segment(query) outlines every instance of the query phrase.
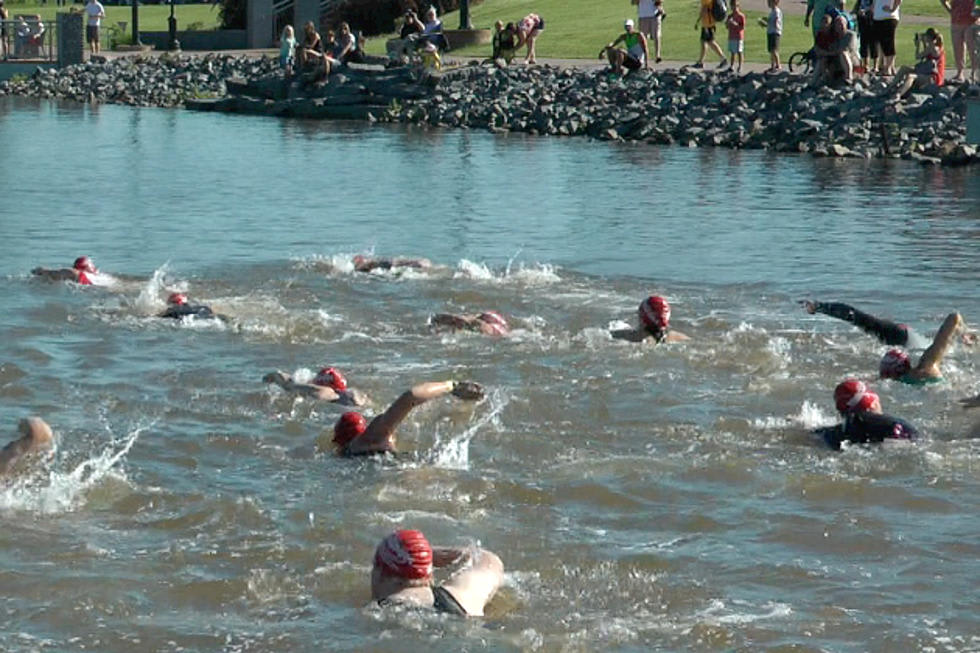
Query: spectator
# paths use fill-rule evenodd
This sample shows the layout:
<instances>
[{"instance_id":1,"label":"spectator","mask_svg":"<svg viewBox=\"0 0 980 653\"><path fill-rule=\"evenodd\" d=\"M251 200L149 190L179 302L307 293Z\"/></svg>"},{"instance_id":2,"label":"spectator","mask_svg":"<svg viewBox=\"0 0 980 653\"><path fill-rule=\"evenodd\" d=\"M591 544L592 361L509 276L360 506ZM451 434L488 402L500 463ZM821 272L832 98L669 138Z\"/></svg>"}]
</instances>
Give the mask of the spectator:
<instances>
[{"instance_id":1,"label":"spectator","mask_svg":"<svg viewBox=\"0 0 980 653\"><path fill-rule=\"evenodd\" d=\"M651 21L651 32L649 36L654 41L655 55L655 62L658 63L662 62L662 24L667 15L663 7L663 0L655 0L654 4L655 10L655 14Z\"/></svg>"},{"instance_id":2,"label":"spectator","mask_svg":"<svg viewBox=\"0 0 980 653\"><path fill-rule=\"evenodd\" d=\"M407 606L433 608L437 611L459 616L482 616L486 605L503 582L503 564L497 555L478 547L433 549L423 534L416 530L399 530L385 537L376 548L371 575L371 598L382 607L403 605ZM461 565L444 584L436 586L433 579L433 569L455 564Z\"/></svg>"},{"instance_id":3,"label":"spectator","mask_svg":"<svg viewBox=\"0 0 980 653\"><path fill-rule=\"evenodd\" d=\"M517 25L518 41L518 47L525 44L527 48L527 55L524 63L531 65L536 64L536 52L535 45L537 39L544 28L544 21L539 15L532 13L524 17Z\"/></svg>"},{"instance_id":4,"label":"spectator","mask_svg":"<svg viewBox=\"0 0 980 653\"><path fill-rule=\"evenodd\" d=\"M506 64L510 64L516 53L518 41L517 31L514 23L510 22L505 26L502 21L498 20L495 24L495 32L492 43L492 61L503 60Z\"/></svg>"},{"instance_id":5,"label":"spectator","mask_svg":"<svg viewBox=\"0 0 980 653\"><path fill-rule=\"evenodd\" d=\"M92 54L98 54L100 51L100 27L101 19L105 18L105 11L103 5L97 0L87 0L85 7L85 12L87 16L86 37Z\"/></svg>"},{"instance_id":6,"label":"spectator","mask_svg":"<svg viewBox=\"0 0 980 653\"><path fill-rule=\"evenodd\" d=\"M925 33L915 35L915 56L918 61L914 67L903 66L897 73L892 83L885 89L884 94L900 97L915 87L925 87L931 85L941 86L944 84L946 59L942 34L929 27Z\"/></svg>"},{"instance_id":7,"label":"spectator","mask_svg":"<svg viewBox=\"0 0 980 653\"><path fill-rule=\"evenodd\" d=\"M814 51L816 62L814 74L816 82L832 83L841 78L846 83L850 83L853 78L853 70L858 61L857 36L853 31L848 29L846 18L840 15L834 18L827 12L821 21L822 26L817 35Z\"/></svg>"},{"instance_id":8,"label":"spectator","mask_svg":"<svg viewBox=\"0 0 980 653\"><path fill-rule=\"evenodd\" d=\"M662 61L661 50L662 20L667 16L663 9L663 0L631 0L633 4L638 5L639 32L643 34L648 38L653 40L654 44L656 61L658 63Z\"/></svg>"},{"instance_id":9,"label":"spectator","mask_svg":"<svg viewBox=\"0 0 980 653\"><path fill-rule=\"evenodd\" d=\"M640 67L649 68L649 53L646 38L642 32L635 31L633 19L627 19L624 23L625 32L619 36L612 42L606 45L599 53L600 59L605 52L614 74L622 74L624 67L630 71L638 70ZM624 43L627 49L615 48L620 42Z\"/></svg>"},{"instance_id":10,"label":"spectator","mask_svg":"<svg viewBox=\"0 0 980 653\"><path fill-rule=\"evenodd\" d=\"M304 26L304 39L298 50L298 54L297 58L301 69L306 69L323 60L324 51L322 38L316 30L312 21L308 21Z\"/></svg>"},{"instance_id":11,"label":"spectator","mask_svg":"<svg viewBox=\"0 0 980 653\"><path fill-rule=\"evenodd\" d=\"M876 72L877 47L876 34L873 21L873 6L874 0L856 0L853 11L857 19L859 42L859 52L862 67L868 72Z\"/></svg>"},{"instance_id":12,"label":"spectator","mask_svg":"<svg viewBox=\"0 0 980 653\"><path fill-rule=\"evenodd\" d=\"M977 31L974 27L978 21L978 17L974 15L974 0L940 0L943 6L950 14L950 30L953 50L957 71L954 81L961 82L965 80L964 71L965 58L964 49L969 51L972 71L977 69L979 63L977 59Z\"/></svg>"},{"instance_id":13,"label":"spectator","mask_svg":"<svg viewBox=\"0 0 980 653\"><path fill-rule=\"evenodd\" d=\"M775 72L781 69L779 50L780 41L783 29L783 16L782 11L779 6L779 0L768 0L767 4L770 8L770 12L765 22L767 33L767 50L770 55L770 67L767 72Z\"/></svg>"},{"instance_id":14,"label":"spectator","mask_svg":"<svg viewBox=\"0 0 980 653\"><path fill-rule=\"evenodd\" d=\"M280 53L279 60L280 66L284 71L286 77L291 77L295 63L295 56L297 41L294 36L294 28L290 25L286 25L283 30L280 40Z\"/></svg>"},{"instance_id":15,"label":"spectator","mask_svg":"<svg viewBox=\"0 0 980 653\"><path fill-rule=\"evenodd\" d=\"M699 69L703 68L703 63L709 46L720 58L720 62L717 68L724 68L728 63L720 47L715 40L715 25L716 23L713 12L713 8L715 0L700 0L700 12L694 26L695 31L700 28L700 55L698 60L692 67Z\"/></svg>"},{"instance_id":16,"label":"spectator","mask_svg":"<svg viewBox=\"0 0 980 653\"><path fill-rule=\"evenodd\" d=\"M409 56L414 49L416 41L424 30L424 25L418 17L415 11L410 8L405 12L404 21L398 39L392 39L386 42L386 51L390 60L407 63Z\"/></svg>"},{"instance_id":17,"label":"spectator","mask_svg":"<svg viewBox=\"0 0 980 653\"><path fill-rule=\"evenodd\" d=\"M342 22L339 27L339 34L336 45L333 50L332 58L337 61L345 65L352 63L358 63L363 60L355 37L348 23Z\"/></svg>"},{"instance_id":18,"label":"spectator","mask_svg":"<svg viewBox=\"0 0 980 653\"><path fill-rule=\"evenodd\" d=\"M894 65L896 52L895 43L895 36L900 17L899 8L902 0L873 0L873 16L875 35L875 39L879 47L879 54L877 64L877 68L880 74L890 76L896 74Z\"/></svg>"},{"instance_id":19,"label":"spectator","mask_svg":"<svg viewBox=\"0 0 980 653\"><path fill-rule=\"evenodd\" d=\"M8 27L6 21L9 20L9 12L4 5L4 1L0 0L0 59L6 59L9 55L7 44L8 32Z\"/></svg>"},{"instance_id":20,"label":"spectator","mask_svg":"<svg viewBox=\"0 0 980 653\"><path fill-rule=\"evenodd\" d=\"M732 10L726 21L726 25L728 29L728 45L730 56L730 67L736 67L736 59L737 63L736 72L740 73L744 59L744 40L746 19L745 15L740 9L739 0L732 0Z\"/></svg>"}]
</instances>

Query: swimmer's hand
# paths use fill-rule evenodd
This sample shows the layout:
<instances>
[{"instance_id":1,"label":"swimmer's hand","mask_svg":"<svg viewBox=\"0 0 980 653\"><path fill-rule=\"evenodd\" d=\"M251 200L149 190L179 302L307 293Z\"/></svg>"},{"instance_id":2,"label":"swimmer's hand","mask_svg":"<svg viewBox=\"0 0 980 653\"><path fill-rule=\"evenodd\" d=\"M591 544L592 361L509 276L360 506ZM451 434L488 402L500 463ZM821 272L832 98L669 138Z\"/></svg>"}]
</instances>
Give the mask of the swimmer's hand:
<instances>
[{"instance_id":1,"label":"swimmer's hand","mask_svg":"<svg viewBox=\"0 0 980 653\"><path fill-rule=\"evenodd\" d=\"M961 339L964 345L973 346L977 344L978 340L978 336L976 332L965 332L961 335Z\"/></svg>"},{"instance_id":2,"label":"swimmer's hand","mask_svg":"<svg viewBox=\"0 0 980 653\"><path fill-rule=\"evenodd\" d=\"M458 398L465 400L481 400L485 395L485 391L480 384L470 381L460 381L454 383L451 393Z\"/></svg>"},{"instance_id":3,"label":"swimmer's hand","mask_svg":"<svg viewBox=\"0 0 980 653\"><path fill-rule=\"evenodd\" d=\"M800 300L799 302L805 309L809 314L816 314L816 303L810 300Z\"/></svg>"}]
</instances>

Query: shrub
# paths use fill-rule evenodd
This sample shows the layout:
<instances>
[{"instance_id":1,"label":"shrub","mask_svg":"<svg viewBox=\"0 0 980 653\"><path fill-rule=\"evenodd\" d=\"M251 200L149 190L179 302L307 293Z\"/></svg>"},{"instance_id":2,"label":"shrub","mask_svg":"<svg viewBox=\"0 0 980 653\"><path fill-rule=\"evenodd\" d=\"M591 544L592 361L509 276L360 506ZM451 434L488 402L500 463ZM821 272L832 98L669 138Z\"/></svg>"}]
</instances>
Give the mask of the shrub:
<instances>
[{"instance_id":1,"label":"shrub","mask_svg":"<svg viewBox=\"0 0 980 653\"><path fill-rule=\"evenodd\" d=\"M222 29L247 29L247 4L246 0L220 0L219 15Z\"/></svg>"}]
</instances>

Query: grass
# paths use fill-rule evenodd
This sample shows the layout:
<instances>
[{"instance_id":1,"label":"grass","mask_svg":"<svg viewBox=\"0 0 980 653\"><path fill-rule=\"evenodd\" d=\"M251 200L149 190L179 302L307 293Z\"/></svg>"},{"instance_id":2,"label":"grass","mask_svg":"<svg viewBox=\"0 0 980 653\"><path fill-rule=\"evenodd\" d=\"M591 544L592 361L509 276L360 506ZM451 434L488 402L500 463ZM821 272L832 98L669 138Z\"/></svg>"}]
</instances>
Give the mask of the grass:
<instances>
[{"instance_id":1,"label":"grass","mask_svg":"<svg viewBox=\"0 0 980 653\"><path fill-rule=\"evenodd\" d=\"M217 29L219 22L217 5L208 4L176 4L175 12L178 22L178 29L183 29L191 23L200 23L203 30ZM22 14L39 14L44 23L54 23L57 12L68 12L69 7L57 7L54 0L49 0L45 6L35 2L19 2L15 0L6 0L5 5L12 17ZM141 5L139 9L139 17L140 31L167 31L170 12L170 5ZM126 33L131 35L132 28L131 21L132 8L128 6L111 6L105 5L106 17L103 21L103 26L117 26L119 22L127 22ZM80 2L72 5L80 11L83 7Z\"/></svg>"},{"instance_id":2,"label":"grass","mask_svg":"<svg viewBox=\"0 0 980 653\"><path fill-rule=\"evenodd\" d=\"M621 33L624 18L636 18L636 8L626 0L611 2L596 2L592 0L487 0L470 8L471 21L474 27L491 29L495 20L516 21L532 11L542 16L547 25L536 46L537 56L545 58L596 60L599 49ZM693 26L698 15L698 0L665 0L664 5L668 15L663 25L662 57L669 61L695 62L699 53L699 37ZM780 49L783 61L793 52L810 49L812 43L811 30L802 26L803 16L784 13L784 31ZM757 20L767 14L757 11L746 11L747 19L745 46L746 62L768 63L765 29L757 25ZM902 9L904 14L935 16L934 26L948 32L949 16L937 0L903 0ZM914 64L913 34L924 30L928 25L902 22L896 37L899 64ZM489 56L490 45L455 49L452 54L468 56ZM384 54L384 41L395 35L370 39L365 47L372 54ZM458 11L441 17L448 29L459 25ZM718 31L718 43L727 54L727 34L723 28ZM716 54L709 52L705 63L716 61ZM947 42L947 60L952 62L952 53ZM783 0L785 7L791 0Z\"/></svg>"}]
</instances>

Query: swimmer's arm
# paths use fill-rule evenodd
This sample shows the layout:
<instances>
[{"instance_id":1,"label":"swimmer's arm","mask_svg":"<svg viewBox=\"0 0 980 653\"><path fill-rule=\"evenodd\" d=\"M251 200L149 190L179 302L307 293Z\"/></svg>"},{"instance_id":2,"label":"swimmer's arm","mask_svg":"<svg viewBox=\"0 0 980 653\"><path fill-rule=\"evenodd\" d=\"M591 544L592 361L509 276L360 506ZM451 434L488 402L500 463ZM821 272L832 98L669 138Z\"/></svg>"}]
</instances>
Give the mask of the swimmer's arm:
<instances>
[{"instance_id":1,"label":"swimmer's arm","mask_svg":"<svg viewBox=\"0 0 980 653\"><path fill-rule=\"evenodd\" d=\"M926 349L916 367L916 371L931 376L940 376L939 365L952 342L957 330L965 326L961 316L957 311L947 316L930 346Z\"/></svg>"},{"instance_id":2,"label":"swimmer's arm","mask_svg":"<svg viewBox=\"0 0 980 653\"><path fill-rule=\"evenodd\" d=\"M59 281L67 280L68 281L74 281L78 279L78 272L72 269L49 269L38 267L31 271L33 275L44 277L50 280Z\"/></svg>"},{"instance_id":3,"label":"swimmer's arm","mask_svg":"<svg viewBox=\"0 0 980 653\"><path fill-rule=\"evenodd\" d=\"M616 330L610 330L610 335L613 339L624 340L631 342L641 342L649 335L637 329L618 329Z\"/></svg>"},{"instance_id":4,"label":"swimmer's arm","mask_svg":"<svg viewBox=\"0 0 980 653\"><path fill-rule=\"evenodd\" d=\"M687 335L681 332L673 330L670 330L665 338L666 342L682 342L689 341L691 338Z\"/></svg>"},{"instance_id":5,"label":"swimmer's arm","mask_svg":"<svg viewBox=\"0 0 980 653\"><path fill-rule=\"evenodd\" d=\"M340 395L331 388L324 386L318 386L313 384L297 383L288 375L280 371L267 374L263 377L262 381L266 383L274 383L280 386L283 390L310 398L328 401L336 401L340 399Z\"/></svg>"},{"instance_id":6,"label":"swimmer's arm","mask_svg":"<svg viewBox=\"0 0 980 653\"><path fill-rule=\"evenodd\" d=\"M442 587L448 590L470 616L482 616L486 605L502 584L504 568L501 560L497 555L484 549L477 548L460 551L470 562L451 575Z\"/></svg>"},{"instance_id":7,"label":"swimmer's arm","mask_svg":"<svg viewBox=\"0 0 980 653\"><path fill-rule=\"evenodd\" d=\"M889 345L904 345L907 341L907 332L895 323L877 318L867 313L860 311L845 303L834 302L804 301L803 304L809 314L822 313L851 323L866 332L876 337L882 342Z\"/></svg>"},{"instance_id":8,"label":"swimmer's arm","mask_svg":"<svg viewBox=\"0 0 980 653\"><path fill-rule=\"evenodd\" d=\"M439 326L444 326L459 329L474 328L474 320L466 316L443 313L434 315L431 319L431 324Z\"/></svg>"},{"instance_id":9,"label":"swimmer's arm","mask_svg":"<svg viewBox=\"0 0 980 653\"><path fill-rule=\"evenodd\" d=\"M385 451L394 446L396 441L395 430L414 408L430 400L449 393L453 391L456 385L456 381L445 381L443 382L428 382L417 385L405 392L383 413L372 420L363 435L354 439L351 443L352 450L356 448L356 452L375 451Z\"/></svg>"}]
</instances>

